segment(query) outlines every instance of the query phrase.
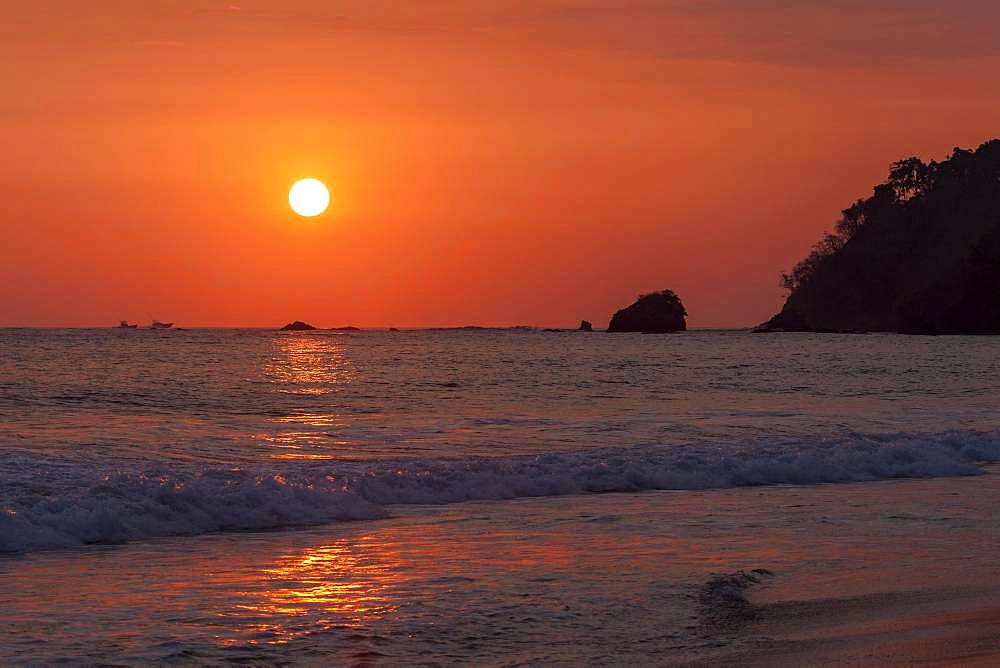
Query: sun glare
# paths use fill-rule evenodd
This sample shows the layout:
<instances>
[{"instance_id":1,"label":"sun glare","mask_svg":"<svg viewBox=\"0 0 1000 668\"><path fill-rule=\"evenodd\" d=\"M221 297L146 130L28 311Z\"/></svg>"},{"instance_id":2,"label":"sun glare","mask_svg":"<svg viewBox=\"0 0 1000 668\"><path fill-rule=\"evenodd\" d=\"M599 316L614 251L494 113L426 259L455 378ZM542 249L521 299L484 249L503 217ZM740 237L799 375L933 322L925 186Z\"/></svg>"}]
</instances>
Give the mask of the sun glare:
<instances>
[{"instance_id":1,"label":"sun glare","mask_svg":"<svg viewBox=\"0 0 1000 668\"><path fill-rule=\"evenodd\" d=\"M330 197L327 187L319 180L312 178L307 178L298 181L291 187L288 197L290 205L294 212L303 217L314 217L323 213L329 207Z\"/></svg>"}]
</instances>

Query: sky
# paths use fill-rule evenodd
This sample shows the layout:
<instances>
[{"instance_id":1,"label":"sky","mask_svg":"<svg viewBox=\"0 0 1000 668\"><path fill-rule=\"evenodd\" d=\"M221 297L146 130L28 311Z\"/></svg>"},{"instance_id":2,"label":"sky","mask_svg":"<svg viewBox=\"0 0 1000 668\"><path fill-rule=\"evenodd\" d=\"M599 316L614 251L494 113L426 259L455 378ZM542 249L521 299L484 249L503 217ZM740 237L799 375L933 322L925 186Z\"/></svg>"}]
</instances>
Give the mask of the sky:
<instances>
[{"instance_id":1,"label":"sky","mask_svg":"<svg viewBox=\"0 0 1000 668\"><path fill-rule=\"evenodd\" d=\"M774 315L785 298L778 281L850 204L884 178L890 162L910 155L942 159L956 146L973 147L1000 134L1000 4L989 0L618 0L482 0L402 2L395 0L68 1L16 2L5 3L0 33L0 326L110 326L120 321L171 320L182 326L277 326L298 318L320 326L576 325L584 318L600 326L641 292L670 287L683 298L693 327L753 326ZM317 219L300 219L287 206L287 188L303 177L319 178L331 188L332 207Z\"/></svg>"}]
</instances>

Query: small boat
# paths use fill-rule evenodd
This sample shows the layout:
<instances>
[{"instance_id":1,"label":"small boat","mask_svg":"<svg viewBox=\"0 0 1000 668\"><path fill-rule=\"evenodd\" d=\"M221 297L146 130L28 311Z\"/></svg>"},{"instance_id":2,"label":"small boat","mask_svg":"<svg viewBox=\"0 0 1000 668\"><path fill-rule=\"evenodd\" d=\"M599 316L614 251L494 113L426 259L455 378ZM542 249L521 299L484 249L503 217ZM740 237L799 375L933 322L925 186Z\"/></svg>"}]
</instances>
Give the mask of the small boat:
<instances>
[{"instance_id":1,"label":"small boat","mask_svg":"<svg viewBox=\"0 0 1000 668\"><path fill-rule=\"evenodd\" d=\"M172 328L174 323L170 322L171 323L164 323L154 319L151 325L151 329L168 329Z\"/></svg>"},{"instance_id":2,"label":"small boat","mask_svg":"<svg viewBox=\"0 0 1000 668\"><path fill-rule=\"evenodd\" d=\"M119 324L118 328L123 329L134 329L138 327L138 325L136 324L129 324L127 321L123 320Z\"/></svg>"}]
</instances>

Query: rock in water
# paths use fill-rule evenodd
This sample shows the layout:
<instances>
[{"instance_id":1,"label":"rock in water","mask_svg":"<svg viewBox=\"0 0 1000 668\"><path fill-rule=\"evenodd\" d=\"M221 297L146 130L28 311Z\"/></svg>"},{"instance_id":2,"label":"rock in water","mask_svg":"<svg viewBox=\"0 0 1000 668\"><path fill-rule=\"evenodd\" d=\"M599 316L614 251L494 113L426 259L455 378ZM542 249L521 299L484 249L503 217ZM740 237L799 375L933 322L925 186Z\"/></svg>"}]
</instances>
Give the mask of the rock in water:
<instances>
[{"instance_id":1,"label":"rock in water","mask_svg":"<svg viewBox=\"0 0 1000 668\"><path fill-rule=\"evenodd\" d=\"M295 321L288 324L281 328L281 331L306 331L315 330L316 327L302 321Z\"/></svg>"},{"instance_id":2,"label":"rock in water","mask_svg":"<svg viewBox=\"0 0 1000 668\"><path fill-rule=\"evenodd\" d=\"M686 311L679 297L671 289L641 295L632 305L615 313L610 322L607 332L615 332L667 333L686 330Z\"/></svg>"},{"instance_id":3,"label":"rock in water","mask_svg":"<svg viewBox=\"0 0 1000 668\"><path fill-rule=\"evenodd\" d=\"M591 332L593 331L593 327L591 322L584 320L582 320L580 325L577 331Z\"/></svg>"},{"instance_id":4,"label":"rock in water","mask_svg":"<svg viewBox=\"0 0 1000 668\"><path fill-rule=\"evenodd\" d=\"M872 195L844 210L840 221L782 281L789 294L781 311L761 327L760 331L860 332L881 331L923 334L1000 333L1000 140L992 140L973 150L956 149L946 161L925 163L914 157L893 163L887 181L875 187Z\"/></svg>"}]
</instances>

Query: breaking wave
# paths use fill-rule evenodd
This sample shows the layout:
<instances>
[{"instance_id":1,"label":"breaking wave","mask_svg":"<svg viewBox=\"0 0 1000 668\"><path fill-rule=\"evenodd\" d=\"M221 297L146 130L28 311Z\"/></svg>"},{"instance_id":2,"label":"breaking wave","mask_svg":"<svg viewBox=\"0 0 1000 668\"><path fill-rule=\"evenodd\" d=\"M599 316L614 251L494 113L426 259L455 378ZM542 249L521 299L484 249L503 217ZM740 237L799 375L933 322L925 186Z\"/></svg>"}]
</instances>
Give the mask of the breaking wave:
<instances>
[{"instance_id":1,"label":"breaking wave","mask_svg":"<svg viewBox=\"0 0 1000 668\"><path fill-rule=\"evenodd\" d=\"M231 530L266 529L338 521L379 519L389 514L388 507L397 504L436 504L602 492L703 489L776 484L807 484L869 481L896 478L974 475L982 472L980 464L1000 461L1000 432L955 431L936 434L853 435L817 441L759 441L755 443L640 447L518 457L382 462L339 462L225 467L162 462L136 463L84 463L31 456L0 456L0 552L16 552Z\"/></svg>"}]
</instances>

